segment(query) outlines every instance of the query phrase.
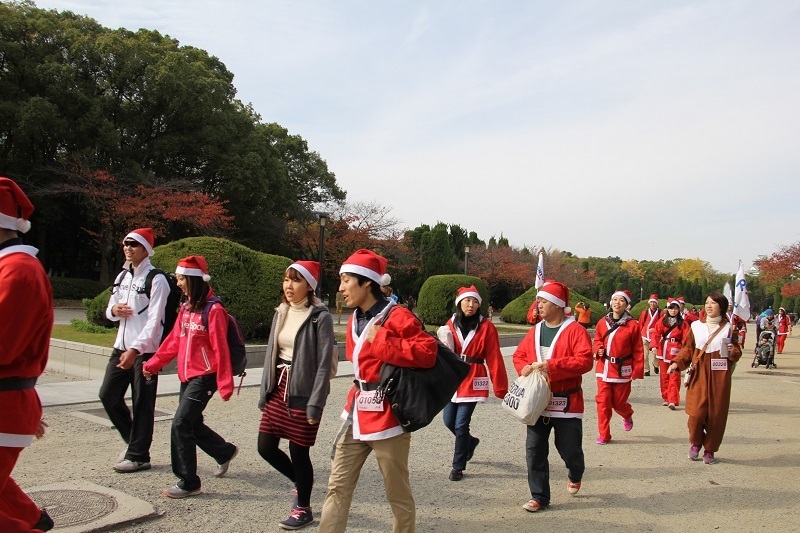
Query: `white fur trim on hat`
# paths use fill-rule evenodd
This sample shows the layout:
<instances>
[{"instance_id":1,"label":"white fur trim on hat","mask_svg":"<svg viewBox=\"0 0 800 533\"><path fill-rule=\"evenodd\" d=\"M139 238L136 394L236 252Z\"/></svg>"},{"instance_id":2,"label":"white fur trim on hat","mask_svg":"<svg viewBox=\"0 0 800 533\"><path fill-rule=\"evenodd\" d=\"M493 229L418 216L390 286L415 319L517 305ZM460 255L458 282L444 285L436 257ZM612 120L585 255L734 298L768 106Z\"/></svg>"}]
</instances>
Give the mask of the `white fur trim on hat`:
<instances>
[{"instance_id":1,"label":"white fur trim on hat","mask_svg":"<svg viewBox=\"0 0 800 533\"><path fill-rule=\"evenodd\" d=\"M627 303L630 303L630 299L626 293L622 291L617 291L612 294L611 299L615 297L621 297L625 299Z\"/></svg>"},{"instance_id":2,"label":"white fur trim on hat","mask_svg":"<svg viewBox=\"0 0 800 533\"><path fill-rule=\"evenodd\" d=\"M386 274L380 275L375 271L360 265L352 264L343 264L340 268L340 274L352 273L361 275L377 283L381 286L388 286L391 282L391 277L388 273Z\"/></svg>"},{"instance_id":3,"label":"white fur trim on hat","mask_svg":"<svg viewBox=\"0 0 800 533\"><path fill-rule=\"evenodd\" d=\"M131 232L127 234L123 240L127 239L131 239L136 241L143 245L147 252L149 257L154 255L154 251L152 247L143 236L135 232Z\"/></svg>"},{"instance_id":4,"label":"white fur trim on hat","mask_svg":"<svg viewBox=\"0 0 800 533\"><path fill-rule=\"evenodd\" d=\"M317 285L317 281L311 273L302 265L297 263L294 263L286 269L293 269L300 273L303 278L307 281L312 290L316 290Z\"/></svg>"},{"instance_id":5,"label":"white fur trim on hat","mask_svg":"<svg viewBox=\"0 0 800 533\"><path fill-rule=\"evenodd\" d=\"M22 233L26 233L30 230L31 226L30 221L20 218L10 216L0 213L0 228L9 230L18 231Z\"/></svg>"},{"instance_id":6,"label":"white fur trim on hat","mask_svg":"<svg viewBox=\"0 0 800 533\"><path fill-rule=\"evenodd\" d=\"M194 268L188 268L180 266L177 266L176 270L176 274L201 277L206 282L210 281L211 277L209 274L205 273L200 269Z\"/></svg>"},{"instance_id":7,"label":"white fur trim on hat","mask_svg":"<svg viewBox=\"0 0 800 533\"><path fill-rule=\"evenodd\" d=\"M471 292L466 292L461 294L457 297L455 301L455 305L459 305L460 301L468 297L470 297L474 298L478 301L479 305L482 304L482 299L479 293L469 291Z\"/></svg>"},{"instance_id":8,"label":"white fur trim on hat","mask_svg":"<svg viewBox=\"0 0 800 533\"><path fill-rule=\"evenodd\" d=\"M553 303L558 306L563 308L567 307L567 303L563 300L543 289L545 288L540 288L537 294L537 298L542 298Z\"/></svg>"}]
</instances>

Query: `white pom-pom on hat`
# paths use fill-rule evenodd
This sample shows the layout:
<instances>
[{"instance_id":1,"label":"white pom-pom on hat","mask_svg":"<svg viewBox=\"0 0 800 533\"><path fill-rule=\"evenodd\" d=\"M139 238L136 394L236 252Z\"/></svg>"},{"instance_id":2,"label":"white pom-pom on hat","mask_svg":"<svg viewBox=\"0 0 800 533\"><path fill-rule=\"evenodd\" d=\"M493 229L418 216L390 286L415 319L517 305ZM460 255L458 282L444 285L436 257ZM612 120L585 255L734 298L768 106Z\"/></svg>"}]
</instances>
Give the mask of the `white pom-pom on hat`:
<instances>
[{"instance_id":1,"label":"white pom-pom on hat","mask_svg":"<svg viewBox=\"0 0 800 533\"><path fill-rule=\"evenodd\" d=\"M391 284L392 278L387 272L380 277L380 285L383 286L387 286Z\"/></svg>"},{"instance_id":2,"label":"white pom-pom on hat","mask_svg":"<svg viewBox=\"0 0 800 533\"><path fill-rule=\"evenodd\" d=\"M16 222L17 230L18 231L22 233L26 233L30 230L31 226L31 225L30 221L20 218L18 218Z\"/></svg>"},{"instance_id":3,"label":"white pom-pom on hat","mask_svg":"<svg viewBox=\"0 0 800 533\"><path fill-rule=\"evenodd\" d=\"M202 277L202 278L204 281L209 282L211 278L212 277L208 274L204 274Z\"/></svg>"}]
</instances>

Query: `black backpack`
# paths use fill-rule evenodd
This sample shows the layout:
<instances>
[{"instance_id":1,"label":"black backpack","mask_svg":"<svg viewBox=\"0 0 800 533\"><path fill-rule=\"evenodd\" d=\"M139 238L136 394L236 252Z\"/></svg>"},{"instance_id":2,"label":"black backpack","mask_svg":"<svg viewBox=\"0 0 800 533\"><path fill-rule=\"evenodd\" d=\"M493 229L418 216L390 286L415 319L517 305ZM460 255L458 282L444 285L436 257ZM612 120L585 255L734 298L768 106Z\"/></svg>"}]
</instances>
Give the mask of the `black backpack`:
<instances>
[{"instance_id":1,"label":"black backpack","mask_svg":"<svg viewBox=\"0 0 800 533\"><path fill-rule=\"evenodd\" d=\"M168 284L169 290L165 305L164 319L162 323L163 329L162 335L160 341L161 343L169 334L175 325L180 307L180 303L183 293L177 284L177 280L175 274L171 273L166 273L160 269L154 268L146 274L144 288L136 290L138 294L145 294L150 300L153 278L159 274L164 275ZM124 269L117 277L115 282L112 288L112 292L117 291L125 274L130 271ZM146 311L150 304L138 312L140 314Z\"/></svg>"},{"instance_id":2,"label":"black backpack","mask_svg":"<svg viewBox=\"0 0 800 533\"><path fill-rule=\"evenodd\" d=\"M240 377L239 392L241 388L243 380L246 375L247 358L243 335L241 327L235 317L228 313L227 343L229 348L232 371L232 375ZM217 297L212 297L207 300L205 307L202 313L202 322L207 331L208 329L208 320L210 309L214 303L218 303L222 306L222 301Z\"/></svg>"}]
</instances>

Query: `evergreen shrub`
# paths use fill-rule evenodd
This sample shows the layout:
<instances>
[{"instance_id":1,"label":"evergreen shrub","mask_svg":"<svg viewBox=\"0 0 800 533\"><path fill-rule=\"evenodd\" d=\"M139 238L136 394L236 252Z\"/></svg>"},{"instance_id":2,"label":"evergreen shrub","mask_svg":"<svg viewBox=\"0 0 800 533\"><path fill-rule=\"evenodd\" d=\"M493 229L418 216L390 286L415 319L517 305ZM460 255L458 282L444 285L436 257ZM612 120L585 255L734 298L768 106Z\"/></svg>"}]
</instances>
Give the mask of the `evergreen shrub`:
<instances>
[{"instance_id":1,"label":"evergreen shrub","mask_svg":"<svg viewBox=\"0 0 800 533\"><path fill-rule=\"evenodd\" d=\"M50 280L53 290L53 298L57 300L81 300L85 298L93 298L102 292L105 288L103 284L98 281L78 278L52 277Z\"/></svg>"},{"instance_id":2,"label":"evergreen shrub","mask_svg":"<svg viewBox=\"0 0 800 533\"><path fill-rule=\"evenodd\" d=\"M416 311L425 324L444 325L455 311L455 299L459 288L473 285L477 288L482 299L481 312L484 316L488 316L489 293L485 283L479 278L472 276L456 274L452 275L437 275L427 278L420 289Z\"/></svg>"},{"instance_id":3,"label":"evergreen shrub","mask_svg":"<svg viewBox=\"0 0 800 533\"><path fill-rule=\"evenodd\" d=\"M292 262L289 258L262 253L225 239L208 237L193 237L172 242L155 248L155 253L151 260L154 266L168 272L174 272L179 259L192 255L201 255L206 258L211 276L210 284L229 312L236 317L242 327L246 338L264 338L268 336L275 308L279 304L284 272ZM90 303L87 309L87 319L95 324L108 326L109 322L104 317L110 294L109 288Z\"/></svg>"}]
</instances>

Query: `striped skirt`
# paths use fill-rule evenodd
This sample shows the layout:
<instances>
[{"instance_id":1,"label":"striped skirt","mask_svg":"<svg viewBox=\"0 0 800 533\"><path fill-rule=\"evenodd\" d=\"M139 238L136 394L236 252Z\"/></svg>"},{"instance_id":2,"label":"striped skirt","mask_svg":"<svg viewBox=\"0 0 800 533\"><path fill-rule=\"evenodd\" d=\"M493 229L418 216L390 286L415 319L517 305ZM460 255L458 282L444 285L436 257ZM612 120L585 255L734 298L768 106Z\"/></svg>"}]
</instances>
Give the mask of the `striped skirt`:
<instances>
[{"instance_id":1,"label":"striped skirt","mask_svg":"<svg viewBox=\"0 0 800 533\"><path fill-rule=\"evenodd\" d=\"M285 371L281 372L277 385L267 397L260 425L259 432L272 434L280 438L288 440L298 445L310 447L314 445L316 440L319 424L308 424L306 411L302 409L290 409L284 399L290 369Z\"/></svg>"}]
</instances>

